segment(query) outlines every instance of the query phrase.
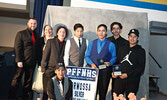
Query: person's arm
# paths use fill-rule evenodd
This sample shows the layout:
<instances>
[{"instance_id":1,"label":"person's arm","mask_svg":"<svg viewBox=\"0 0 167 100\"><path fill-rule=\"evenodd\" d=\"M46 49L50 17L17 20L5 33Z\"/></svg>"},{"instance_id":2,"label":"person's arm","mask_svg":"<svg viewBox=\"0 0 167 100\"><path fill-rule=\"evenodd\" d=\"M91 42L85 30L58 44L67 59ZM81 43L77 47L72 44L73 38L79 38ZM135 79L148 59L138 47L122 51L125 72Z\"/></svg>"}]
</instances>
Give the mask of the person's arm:
<instances>
[{"instance_id":1,"label":"person's arm","mask_svg":"<svg viewBox=\"0 0 167 100\"><path fill-rule=\"evenodd\" d=\"M92 51L92 49L93 41L91 41L88 46L86 51L85 58L86 61L90 66L93 62L90 57L91 57Z\"/></svg>"},{"instance_id":2,"label":"person's arm","mask_svg":"<svg viewBox=\"0 0 167 100\"><path fill-rule=\"evenodd\" d=\"M70 46L70 40L67 40L65 47L64 56L64 60L65 66L68 66L69 64L69 52L71 44Z\"/></svg>"},{"instance_id":3,"label":"person's arm","mask_svg":"<svg viewBox=\"0 0 167 100\"><path fill-rule=\"evenodd\" d=\"M56 100L56 97L54 91L54 84L52 79L49 79L47 86L48 98L51 100Z\"/></svg>"},{"instance_id":4,"label":"person's arm","mask_svg":"<svg viewBox=\"0 0 167 100\"><path fill-rule=\"evenodd\" d=\"M16 36L14 46L15 52L16 60L18 67L23 67L23 63L24 57L23 59L24 55L24 43L22 39L21 34L18 32Z\"/></svg>"},{"instance_id":5,"label":"person's arm","mask_svg":"<svg viewBox=\"0 0 167 100\"><path fill-rule=\"evenodd\" d=\"M46 46L43 52L42 62L41 63L42 72L45 72L45 70L48 64L51 52L51 41L49 39L46 44Z\"/></svg>"},{"instance_id":6,"label":"person's arm","mask_svg":"<svg viewBox=\"0 0 167 100\"><path fill-rule=\"evenodd\" d=\"M87 63L85 59L84 58L84 62L83 67L86 67ZM88 40L86 38L86 46L88 49ZM85 56L87 51L87 49L85 52Z\"/></svg>"},{"instance_id":7,"label":"person's arm","mask_svg":"<svg viewBox=\"0 0 167 100\"><path fill-rule=\"evenodd\" d=\"M117 58L116 55L116 49L114 43L110 42L109 47L109 51L111 54L111 58L109 62L110 62L110 66L111 66L115 63Z\"/></svg>"}]
</instances>

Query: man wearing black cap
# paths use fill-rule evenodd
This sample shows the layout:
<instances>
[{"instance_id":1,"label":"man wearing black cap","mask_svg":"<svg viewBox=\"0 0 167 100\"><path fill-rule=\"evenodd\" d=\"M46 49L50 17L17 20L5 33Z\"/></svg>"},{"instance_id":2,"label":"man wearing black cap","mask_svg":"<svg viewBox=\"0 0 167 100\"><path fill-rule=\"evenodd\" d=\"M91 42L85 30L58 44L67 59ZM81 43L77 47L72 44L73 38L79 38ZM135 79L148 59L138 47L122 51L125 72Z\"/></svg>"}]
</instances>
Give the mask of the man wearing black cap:
<instances>
[{"instance_id":1,"label":"man wearing black cap","mask_svg":"<svg viewBox=\"0 0 167 100\"><path fill-rule=\"evenodd\" d=\"M59 62L61 63L57 63L55 70L55 74L57 74L49 80L48 84L47 88L48 86L48 96L49 100L72 100L72 84L71 80L66 77L64 77L66 71L65 66L63 62Z\"/></svg>"},{"instance_id":2,"label":"man wearing black cap","mask_svg":"<svg viewBox=\"0 0 167 100\"><path fill-rule=\"evenodd\" d=\"M145 65L145 60L146 58L145 51L141 46L137 44L139 39L139 31L136 29L131 29L128 35L128 38L129 44L124 46L121 48L120 49L118 53L118 58L117 58L119 63L121 67L122 75L120 76L115 76L112 72L112 77L115 78L114 85L115 83L113 90L117 95L126 93L125 94L127 99L128 94L131 92L135 93L135 96L137 92L139 87L140 79L141 75L144 73Z\"/></svg>"}]
</instances>

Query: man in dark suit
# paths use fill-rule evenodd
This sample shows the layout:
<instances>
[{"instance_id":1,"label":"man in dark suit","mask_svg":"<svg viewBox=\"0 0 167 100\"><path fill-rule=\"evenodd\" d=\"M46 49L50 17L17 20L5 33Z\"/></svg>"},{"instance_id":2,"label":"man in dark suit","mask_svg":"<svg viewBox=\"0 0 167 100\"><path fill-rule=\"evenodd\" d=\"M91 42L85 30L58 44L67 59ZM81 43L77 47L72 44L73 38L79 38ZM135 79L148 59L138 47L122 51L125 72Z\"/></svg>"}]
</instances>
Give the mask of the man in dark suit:
<instances>
[{"instance_id":1,"label":"man in dark suit","mask_svg":"<svg viewBox=\"0 0 167 100\"><path fill-rule=\"evenodd\" d=\"M24 100L28 100L28 99L32 93L32 78L36 63L36 61L35 54L36 56L35 49L35 42L39 36L38 35L35 31L37 27L37 23L36 19L32 18L30 18L27 23L27 29L21 31L17 33L15 40L14 47L16 57L15 59L17 64L17 68L14 76L12 80L11 85L9 92L9 99L16 99L16 95L18 87L18 85L22 78L22 77L24 73L24 77L23 94L23 98Z\"/></svg>"},{"instance_id":2,"label":"man in dark suit","mask_svg":"<svg viewBox=\"0 0 167 100\"><path fill-rule=\"evenodd\" d=\"M57 63L61 61L61 62L65 61L63 60L65 45L66 42L64 40L67 36L68 32L67 28L63 26L60 26L58 27L56 32L57 36L56 38L47 40L46 46L43 52L43 55L41 65L41 69L44 74L43 77L43 87L44 85L43 90L44 88L43 95L43 100L48 100L47 91L47 85L49 80L54 76L55 76L55 68L57 64Z\"/></svg>"},{"instance_id":3,"label":"man in dark suit","mask_svg":"<svg viewBox=\"0 0 167 100\"><path fill-rule=\"evenodd\" d=\"M113 36L106 38L115 44L116 50L116 55L118 55L118 50L123 46L129 43L128 42L126 39L125 39L120 35L122 31L123 26L122 25L122 24L118 22L114 22L110 25L110 29L113 34Z\"/></svg>"},{"instance_id":4,"label":"man in dark suit","mask_svg":"<svg viewBox=\"0 0 167 100\"><path fill-rule=\"evenodd\" d=\"M122 31L122 29L123 27L121 23L117 22L114 22L110 25L110 29L113 35L113 36L106 38L115 44L116 50L116 56L118 56L118 50L123 46L127 44L129 44L127 43L129 42L120 35ZM114 82L115 78L112 78L112 90L114 87ZM112 93L113 89L111 92L111 96L113 96L113 91ZM117 60L116 62L113 64L117 64Z\"/></svg>"}]
</instances>

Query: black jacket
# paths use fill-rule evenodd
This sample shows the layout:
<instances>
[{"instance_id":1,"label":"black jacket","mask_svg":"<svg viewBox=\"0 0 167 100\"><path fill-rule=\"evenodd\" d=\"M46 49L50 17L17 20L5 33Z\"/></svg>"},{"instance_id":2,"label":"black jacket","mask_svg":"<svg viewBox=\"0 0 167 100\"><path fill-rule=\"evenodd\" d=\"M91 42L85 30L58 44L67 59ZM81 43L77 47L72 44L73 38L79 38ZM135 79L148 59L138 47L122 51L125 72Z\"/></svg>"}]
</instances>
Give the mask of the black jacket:
<instances>
[{"instance_id":1,"label":"black jacket","mask_svg":"<svg viewBox=\"0 0 167 100\"><path fill-rule=\"evenodd\" d=\"M33 47L32 36L31 38L32 33L27 29L24 30L19 32L18 32L16 36L14 46L16 58L15 57L16 62L23 62L25 64L32 65L34 66L36 62L36 57L35 59L36 54L35 49L36 49L34 45ZM37 33L35 31L34 33L35 39L36 41L38 37L39 37Z\"/></svg>"},{"instance_id":2,"label":"black jacket","mask_svg":"<svg viewBox=\"0 0 167 100\"><path fill-rule=\"evenodd\" d=\"M44 37L42 37L38 39L36 45L36 56L38 64L39 65L41 65L42 56L43 52L43 48L45 44Z\"/></svg>"},{"instance_id":3,"label":"black jacket","mask_svg":"<svg viewBox=\"0 0 167 100\"><path fill-rule=\"evenodd\" d=\"M55 92L55 88L53 80L54 81L58 81L58 77L56 80L50 79L49 79L47 87L48 91L47 89L49 98L51 98L51 100L57 100L56 97ZM69 84L67 93L65 95L65 100L72 100L73 89L72 86L72 82L69 78L68 81ZM63 87L64 90L64 83L65 85L64 81L64 77L62 81ZM57 77L57 76L56 75L56 77ZM59 90L59 89L58 88L58 90Z\"/></svg>"},{"instance_id":4,"label":"black jacket","mask_svg":"<svg viewBox=\"0 0 167 100\"><path fill-rule=\"evenodd\" d=\"M118 52L121 47L129 43L128 42L128 41L122 37L120 35L119 38L115 39L114 36L110 36L112 37L108 37L107 39L114 43L116 48L116 55L118 55Z\"/></svg>"},{"instance_id":5,"label":"black jacket","mask_svg":"<svg viewBox=\"0 0 167 100\"><path fill-rule=\"evenodd\" d=\"M140 78L140 76L144 73L145 65L146 57L145 50L139 45L137 45L131 48L131 46L130 48L128 43L127 45L126 45L121 48L120 49L118 53L118 59L117 59L118 61L121 66L122 73L127 73L129 79L130 78ZM123 61L125 57L126 56L129 55L129 58L130 64L127 60Z\"/></svg>"}]
</instances>

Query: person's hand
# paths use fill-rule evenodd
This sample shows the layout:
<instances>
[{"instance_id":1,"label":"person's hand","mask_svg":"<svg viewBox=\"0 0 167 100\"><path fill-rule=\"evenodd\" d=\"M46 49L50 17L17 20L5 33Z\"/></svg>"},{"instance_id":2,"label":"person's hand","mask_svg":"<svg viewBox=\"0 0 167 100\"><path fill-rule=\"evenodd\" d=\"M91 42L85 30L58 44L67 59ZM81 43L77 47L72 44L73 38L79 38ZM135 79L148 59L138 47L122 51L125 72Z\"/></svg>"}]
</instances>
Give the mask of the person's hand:
<instances>
[{"instance_id":1,"label":"person's hand","mask_svg":"<svg viewBox=\"0 0 167 100\"><path fill-rule=\"evenodd\" d=\"M129 100L137 100L137 99L134 93L131 92L131 94L130 92L128 96Z\"/></svg>"},{"instance_id":2,"label":"person's hand","mask_svg":"<svg viewBox=\"0 0 167 100\"><path fill-rule=\"evenodd\" d=\"M43 72L41 66L39 66L38 69L39 72L44 73L44 70Z\"/></svg>"},{"instance_id":3,"label":"person's hand","mask_svg":"<svg viewBox=\"0 0 167 100\"><path fill-rule=\"evenodd\" d=\"M108 67L111 65L110 62L104 62L104 64Z\"/></svg>"},{"instance_id":4,"label":"person's hand","mask_svg":"<svg viewBox=\"0 0 167 100\"><path fill-rule=\"evenodd\" d=\"M38 71L41 72L42 72L41 66L38 66Z\"/></svg>"},{"instance_id":5,"label":"person's hand","mask_svg":"<svg viewBox=\"0 0 167 100\"><path fill-rule=\"evenodd\" d=\"M128 77L127 74L128 73L122 73L121 77L120 75L119 77L122 79L124 79Z\"/></svg>"},{"instance_id":6,"label":"person's hand","mask_svg":"<svg viewBox=\"0 0 167 100\"><path fill-rule=\"evenodd\" d=\"M120 94L118 97L119 97L119 100L126 100L126 98L122 95L124 94Z\"/></svg>"},{"instance_id":7,"label":"person's hand","mask_svg":"<svg viewBox=\"0 0 167 100\"><path fill-rule=\"evenodd\" d=\"M93 68L97 70L98 70L98 69L94 63L92 63L91 66Z\"/></svg>"},{"instance_id":8,"label":"person's hand","mask_svg":"<svg viewBox=\"0 0 167 100\"><path fill-rule=\"evenodd\" d=\"M42 67L40 65L38 68L38 71L44 74L45 73L45 69L44 71L42 71Z\"/></svg>"},{"instance_id":9,"label":"person's hand","mask_svg":"<svg viewBox=\"0 0 167 100\"><path fill-rule=\"evenodd\" d=\"M112 78L117 78L118 76L113 74L113 71L112 73Z\"/></svg>"},{"instance_id":10,"label":"person's hand","mask_svg":"<svg viewBox=\"0 0 167 100\"><path fill-rule=\"evenodd\" d=\"M115 100L119 100L119 98L115 92L113 94L113 99Z\"/></svg>"},{"instance_id":11,"label":"person's hand","mask_svg":"<svg viewBox=\"0 0 167 100\"><path fill-rule=\"evenodd\" d=\"M23 67L23 62L18 62L17 65L20 69L21 68Z\"/></svg>"}]
</instances>

